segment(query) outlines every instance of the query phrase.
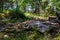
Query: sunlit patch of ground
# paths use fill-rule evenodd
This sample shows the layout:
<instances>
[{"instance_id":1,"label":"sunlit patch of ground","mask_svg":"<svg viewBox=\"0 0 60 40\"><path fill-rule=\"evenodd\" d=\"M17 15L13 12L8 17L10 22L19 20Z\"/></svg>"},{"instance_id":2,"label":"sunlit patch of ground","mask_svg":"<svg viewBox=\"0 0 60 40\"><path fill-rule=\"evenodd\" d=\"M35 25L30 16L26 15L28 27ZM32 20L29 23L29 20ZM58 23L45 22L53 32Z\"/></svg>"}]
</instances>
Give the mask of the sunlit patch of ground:
<instances>
[{"instance_id":1,"label":"sunlit patch of ground","mask_svg":"<svg viewBox=\"0 0 60 40\"><path fill-rule=\"evenodd\" d=\"M58 32L57 36L54 38L52 39L55 40L60 40L60 33Z\"/></svg>"},{"instance_id":2,"label":"sunlit patch of ground","mask_svg":"<svg viewBox=\"0 0 60 40\"><path fill-rule=\"evenodd\" d=\"M60 34L58 37L54 38L54 40L60 40Z\"/></svg>"},{"instance_id":3,"label":"sunlit patch of ground","mask_svg":"<svg viewBox=\"0 0 60 40\"><path fill-rule=\"evenodd\" d=\"M30 17L38 19L38 18L41 19L47 20L49 18L44 16L46 15L42 14L38 14L30 13L25 13L26 18L27 17Z\"/></svg>"}]
</instances>

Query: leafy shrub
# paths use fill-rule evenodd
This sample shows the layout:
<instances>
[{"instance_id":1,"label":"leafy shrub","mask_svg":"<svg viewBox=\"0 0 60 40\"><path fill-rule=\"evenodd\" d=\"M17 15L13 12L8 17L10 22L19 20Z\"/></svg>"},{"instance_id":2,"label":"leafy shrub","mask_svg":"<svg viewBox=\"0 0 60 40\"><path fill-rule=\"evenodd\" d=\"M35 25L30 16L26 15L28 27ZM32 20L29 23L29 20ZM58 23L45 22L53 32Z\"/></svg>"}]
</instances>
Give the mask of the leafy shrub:
<instances>
[{"instance_id":1,"label":"leafy shrub","mask_svg":"<svg viewBox=\"0 0 60 40\"><path fill-rule=\"evenodd\" d=\"M18 18L16 19L21 18L25 18L25 16L23 12L22 11L10 10L10 13L9 14L12 19L14 18Z\"/></svg>"},{"instance_id":2,"label":"leafy shrub","mask_svg":"<svg viewBox=\"0 0 60 40\"><path fill-rule=\"evenodd\" d=\"M4 12L3 11L2 7L1 9L0 7L0 13Z\"/></svg>"}]
</instances>

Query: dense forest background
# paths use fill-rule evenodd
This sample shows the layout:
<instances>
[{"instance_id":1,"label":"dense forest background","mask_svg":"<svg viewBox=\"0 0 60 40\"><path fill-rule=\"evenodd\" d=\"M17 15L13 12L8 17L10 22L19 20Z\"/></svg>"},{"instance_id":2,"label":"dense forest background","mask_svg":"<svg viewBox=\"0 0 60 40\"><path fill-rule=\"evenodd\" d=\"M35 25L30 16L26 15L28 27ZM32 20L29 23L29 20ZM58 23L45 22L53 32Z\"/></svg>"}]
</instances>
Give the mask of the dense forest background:
<instances>
[{"instance_id":1,"label":"dense forest background","mask_svg":"<svg viewBox=\"0 0 60 40\"><path fill-rule=\"evenodd\" d=\"M60 1L59 0L2 0L2 1L0 1L1 3L0 3L0 12L6 15L5 15L10 17L11 14L11 18L14 18L17 17L17 18L20 18L21 17L21 15L24 15L24 13L28 13L29 14L29 13L33 13L33 14L43 14L42 16L50 16L49 14L54 15L56 14L56 12L60 10L60 5L59 4L60 4ZM24 17L22 16L22 17ZM45 15L46 14L46 15ZM19 17L20 16L20 17Z\"/></svg>"}]
</instances>

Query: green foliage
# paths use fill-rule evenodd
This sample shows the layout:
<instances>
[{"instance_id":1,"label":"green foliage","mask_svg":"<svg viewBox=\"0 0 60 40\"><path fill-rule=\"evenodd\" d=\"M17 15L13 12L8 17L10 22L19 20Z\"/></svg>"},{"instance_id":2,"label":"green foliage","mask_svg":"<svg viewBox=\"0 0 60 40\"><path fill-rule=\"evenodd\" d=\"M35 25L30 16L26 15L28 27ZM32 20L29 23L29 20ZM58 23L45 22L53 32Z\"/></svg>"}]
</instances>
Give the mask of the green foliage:
<instances>
[{"instance_id":1,"label":"green foliage","mask_svg":"<svg viewBox=\"0 0 60 40\"><path fill-rule=\"evenodd\" d=\"M0 13L0 20L2 17L2 13Z\"/></svg>"},{"instance_id":2,"label":"green foliage","mask_svg":"<svg viewBox=\"0 0 60 40\"><path fill-rule=\"evenodd\" d=\"M25 18L25 17L24 13L20 11L12 10L12 12L11 10L9 14L13 20L13 18L16 18L18 19L19 18Z\"/></svg>"},{"instance_id":3,"label":"green foliage","mask_svg":"<svg viewBox=\"0 0 60 40\"><path fill-rule=\"evenodd\" d=\"M2 7L1 9L0 7L0 13L4 12L3 11Z\"/></svg>"},{"instance_id":4,"label":"green foliage","mask_svg":"<svg viewBox=\"0 0 60 40\"><path fill-rule=\"evenodd\" d=\"M56 6L56 9L59 10L60 10L60 0L51 0L52 5L51 3L52 6Z\"/></svg>"}]
</instances>

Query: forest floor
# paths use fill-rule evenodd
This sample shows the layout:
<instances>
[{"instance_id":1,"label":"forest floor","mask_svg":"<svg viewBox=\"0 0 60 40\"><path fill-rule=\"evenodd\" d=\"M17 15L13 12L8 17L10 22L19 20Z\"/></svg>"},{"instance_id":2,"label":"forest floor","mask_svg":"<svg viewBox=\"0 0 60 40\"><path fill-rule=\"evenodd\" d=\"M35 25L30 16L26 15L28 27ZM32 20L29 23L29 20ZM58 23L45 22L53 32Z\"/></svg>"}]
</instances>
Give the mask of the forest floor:
<instances>
[{"instance_id":1,"label":"forest floor","mask_svg":"<svg viewBox=\"0 0 60 40\"><path fill-rule=\"evenodd\" d=\"M4 31L3 32L0 32L0 38L1 40L60 40L60 32L58 30L57 33L54 31L53 30L56 30L56 29L51 30L53 31L54 34L53 35L50 35L50 33L47 32L41 33L39 31L37 31L37 29L35 27L33 29L29 29L32 26L28 27L29 26L29 24L32 24L33 23L34 24L37 21L38 22L38 21L42 21L42 20L36 20L34 19L34 20L29 20L29 21L26 21L22 23L15 23L15 24L13 23L13 24L12 23L6 26L7 29L5 30L5 32ZM8 27L11 26L15 28L15 30L12 29ZM57 24L53 24L54 27L56 26L57 27L58 25ZM24 28L18 28L21 27L21 26L24 27ZM34 21L35 20L35 22L34 23L32 21ZM28 27L28 29L26 29ZM10 30L12 30L11 32ZM44 20L43 20L44 23ZM35 25L32 25L35 26ZM47 21L45 20L45 21ZM19 30L21 30L19 31ZM31 22L31 23L30 22ZM14 25L13 25L14 24ZM48 25L48 24L47 24ZM51 25L50 25L51 26ZM26 28L25 28L26 27ZM26 30L25 29L26 29ZM60 30L60 29L59 29ZM56 34L55 33L56 33Z\"/></svg>"},{"instance_id":2,"label":"forest floor","mask_svg":"<svg viewBox=\"0 0 60 40\"><path fill-rule=\"evenodd\" d=\"M41 18L40 15L38 16L38 14L36 15L35 14L28 14L29 13L25 14L26 17L29 17L32 18L32 20L27 20L27 21L21 23L18 21L14 23L10 23L6 25L5 24L3 24L4 22L2 23L2 26L6 26L4 27L5 28L4 31L0 32L0 40L60 40L60 24L57 23L55 23L53 19L52 21L48 21L48 19L49 17L44 17L44 15ZM51 27L51 26L53 27L51 31L47 31L42 33L40 31L37 30L36 26L38 27L39 26L39 27L42 26L42 27L45 27L45 26L43 26L45 23L48 27ZM44 23L43 25L40 24ZM52 33L52 35L50 33ZM7 23L8 23L8 20ZM41 22L43 22L41 23ZM59 28L57 29L57 28ZM33 17L33 18L32 17ZM37 23L36 23L37 22ZM32 25L31 25L32 24ZM37 25L36 24L37 24ZM39 24L39 25L38 24ZM0 25L1 26L1 25ZM32 27L32 28L31 28ZM41 28L40 28L41 29ZM1 29L0 29L1 30Z\"/></svg>"}]
</instances>

